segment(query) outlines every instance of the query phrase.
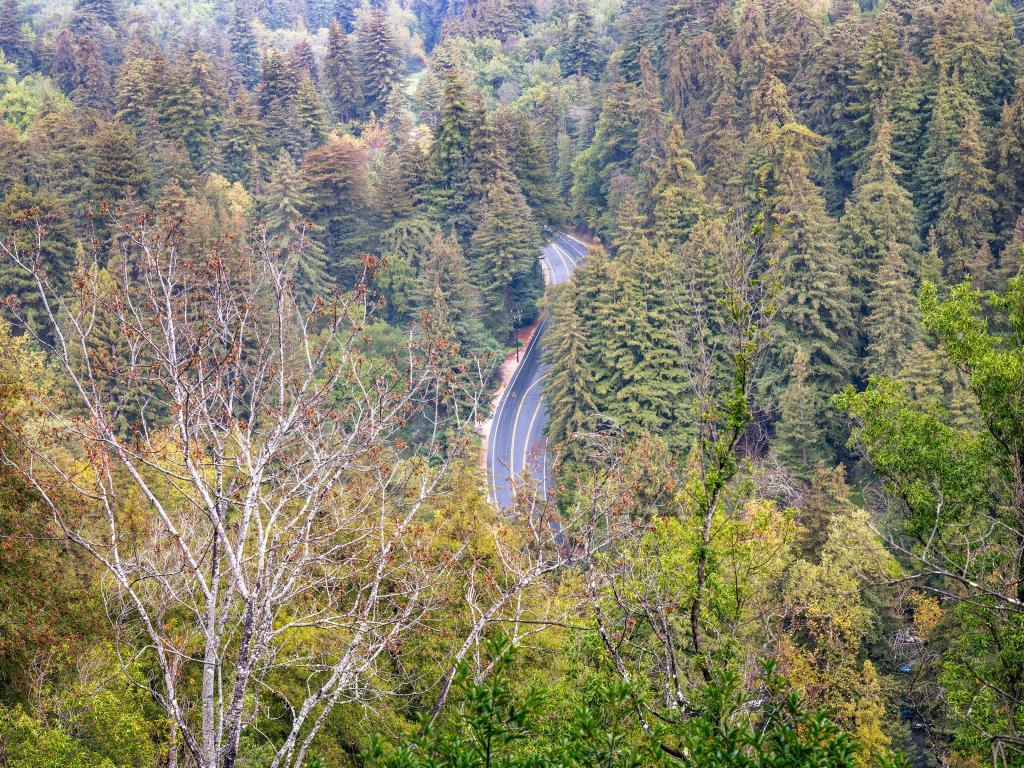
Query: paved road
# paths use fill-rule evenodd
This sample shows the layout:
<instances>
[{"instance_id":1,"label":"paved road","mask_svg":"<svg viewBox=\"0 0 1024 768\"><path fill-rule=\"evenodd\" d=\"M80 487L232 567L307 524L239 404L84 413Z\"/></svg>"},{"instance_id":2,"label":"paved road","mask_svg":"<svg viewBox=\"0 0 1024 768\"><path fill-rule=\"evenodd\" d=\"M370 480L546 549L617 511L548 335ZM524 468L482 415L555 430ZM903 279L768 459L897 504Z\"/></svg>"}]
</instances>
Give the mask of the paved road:
<instances>
[{"instance_id":1,"label":"paved road","mask_svg":"<svg viewBox=\"0 0 1024 768\"><path fill-rule=\"evenodd\" d=\"M549 473L550 463L544 432L548 420L542 394L548 367L542 362L542 338L549 322L545 315L527 348L521 354L521 361L498 403L488 437L487 464L490 500L501 509L512 508L515 485L527 477L537 485L538 492L546 497L551 489ZM577 262L586 252L585 245L565 235L555 234L552 242L542 250L546 281L551 285L569 280Z\"/></svg>"}]
</instances>

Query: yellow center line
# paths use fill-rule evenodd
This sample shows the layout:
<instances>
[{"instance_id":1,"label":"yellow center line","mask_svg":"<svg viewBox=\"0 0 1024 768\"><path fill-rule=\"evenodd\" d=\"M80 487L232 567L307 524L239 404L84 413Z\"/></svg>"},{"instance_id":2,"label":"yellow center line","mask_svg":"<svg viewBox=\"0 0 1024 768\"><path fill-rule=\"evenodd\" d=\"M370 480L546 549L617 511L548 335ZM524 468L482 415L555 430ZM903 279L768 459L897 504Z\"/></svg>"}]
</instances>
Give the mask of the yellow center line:
<instances>
[{"instance_id":1,"label":"yellow center line","mask_svg":"<svg viewBox=\"0 0 1024 768\"><path fill-rule=\"evenodd\" d=\"M515 476L516 440L516 436L520 420L522 409L526 401L527 395L543 380L543 376L534 381L527 389L522 392L520 401L516 411L510 443L510 470L513 477ZM525 450L524 452L524 466L525 464Z\"/></svg>"},{"instance_id":2,"label":"yellow center line","mask_svg":"<svg viewBox=\"0 0 1024 768\"><path fill-rule=\"evenodd\" d=\"M529 441L535 424L540 411L543 405L543 399L542 397L537 400L537 406L530 420L527 430L527 442L524 448L523 455L523 467L526 468L530 446ZM542 483L545 499L547 494L546 483L546 450L545 448L544 467L545 474ZM546 372L537 379L534 385L539 384L547 378L548 373Z\"/></svg>"}]
</instances>

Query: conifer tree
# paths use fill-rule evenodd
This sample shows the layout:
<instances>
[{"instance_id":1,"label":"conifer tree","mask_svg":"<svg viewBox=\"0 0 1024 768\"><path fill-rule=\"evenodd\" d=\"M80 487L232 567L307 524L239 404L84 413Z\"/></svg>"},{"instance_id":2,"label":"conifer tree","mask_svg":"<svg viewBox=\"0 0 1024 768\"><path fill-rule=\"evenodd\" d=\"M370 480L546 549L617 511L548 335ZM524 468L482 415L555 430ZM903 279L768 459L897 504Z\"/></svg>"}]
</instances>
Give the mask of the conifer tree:
<instances>
[{"instance_id":1,"label":"conifer tree","mask_svg":"<svg viewBox=\"0 0 1024 768\"><path fill-rule=\"evenodd\" d=\"M616 264L613 312L606 319L607 357L611 374L597 389L606 402L606 412L627 435L660 434L672 439L679 437L683 404L687 393L687 378L681 362L675 312L680 277L677 263L664 245L654 248L642 233L638 241L619 254Z\"/></svg>"},{"instance_id":2,"label":"conifer tree","mask_svg":"<svg viewBox=\"0 0 1024 768\"><path fill-rule=\"evenodd\" d=\"M1024 84L1016 90L1010 101L1003 105L1000 120L996 128L993 143L995 156L993 181L995 198L997 205L993 232L996 236L996 243L1000 246L1012 237L1010 233L1024 205Z\"/></svg>"},{"instance_id":3,"label":"conifer tree","mask_svg":"<svg viewBox=\"0 0 1024 768\"><path fill-rule=\"evenodd\" d=\"M117 204L126 199L142 202L147 200L150 184L148 168L132 131L119 123L106 123L92 138L92 165L90 177L92 188L92 199L97 203Z\"/></svg>"},{"instance_id":4,"label":"conifer tree","mask_svg":"<svg viewBox=\"0 0 1024 768\"><path fill-rule=\"evenodd\" d=\"M302 161L303 190L309 202L307 217L324 230L323 240L328 256L328 274L341 291L354 288L362 267L358 258L367 236L368 185L366 176L367 154L365 146L351 136L334 137L323 146L307 154Z\"/></svg>"},{"instance_id":5,"label":"conifer tree","mask_svg":"<svg viewBox=\"0 0 1024 768\"><path fill-rule=\"evenodd\" d=\"M666 155L654 192L654 226L657 237L668 245L670 249L676 249L686 241L693 226L706 214L708 205L704 192L704 181L686 148L682 128L677 124L672 127L667 140Z\"/></svg>"},{"instance_id":6,"label":"conifer tree","mask_svg":"<svg viewBox=\"0 0 1024 768\"><path fill-rule=\"evenodd\" d=\"M117 26L117 10L113 0L76 0L74 7L76 14L82 16L91 17L102 25L113 27Z\"/></svg>"},{"instance_id":7,"label":"conifer tree","mask_svg":"<svg viewBox=\"0 0 1024 768\"><path fill-rule=\"evenodd\" d=\"M288 51L287 60L289 65L301 80L304 75L308 75L314 83L318 83L320 75L315 55L312 48L307 40L301 39Z\"/></svg>"},{"instance_id":8,"label":"conifer tree","mask_svg":"<svg viewBox=\"0 0 1024 768\"><path fill-rule=\"evenodd\" d=\"M577 288L575 280L549 291L551 311L551 327L545 338L547 363L550 367L544 387L544 395L548 416L547 435L561 466L572 469L582 466L586 458L581 436L595 429L595 415L598 409L594 389L594 374L589 357L593 348L588 333L577 310Z\"/></svg>"},{"instance_id":9,"label":"conifer tree","mask_svg":"<svg viewBox=\"0 0 1024 768\"><path fill-rule=\"evenodd\" d=\"M116 79L115 94L115 115L117 120L139 131L143 130L155 115L150 107L150 97L146 74L145 63L139 59L130 59L123 64Z\"/></svg>"},{"instance_id":10,"label":"conifer tree","mask_svg":"<svg viewBox=\"0 0 1024 768\"><path fill-rule=\"evenodd\" d=\"M946 273L953 282L959 281L982 246L987 246L992 238L992 220L995 204L992 195L991 173L985 165L986 153L980 137L980 118L976 109L967 116L956 150L944 169L944 187L943 208L937 224L936 231Z\"/></svg>"},{"instance_id":11,"label":"conifer tree","mask_svg":"<svg viewBox=\"0 0 1024 768\"><path fill-rule=\"evenodd\" d=\"M401 53L391 31L387 14L384 9L378 8L371 11L357 30L357 45L359 66L361 74L361 87L366 112L380 116L384 114L391 89L399 83L404 71Z\"/></svg>"},{"instance_id":12,"label":"conifer tree","mask_svg":"<svg viewBox=\"0 0 1024 768\"><path fill-rule=\"evenodd\" d=\"M436 221L455 230L464 242L473 231L471 168L473 163L472 151L475 118L461 76L454 70L446 75L443 100L433 142L431 145L422 197L428 210Z\"/></svg>"},{"instance_id":13,"label":"conifer tree","mask_svg":"<svg viewBox=\"0 0 1024 768\"><path fill-rule=\"evenodd\" d=\"M205 53L195 53L188 62L179 68L177 77L168 94L163 111L163 118L172 135L182 141L196 169L203 170L207 167L214 138L220 124L220 111L223 101L219 86L214 77L212 63Z\"/></svg>"},{"instance_id":14,"label":"conifer tree","mask_svg":"<svg viewBox=\"0 0 1024 768\"><path fill-rule=\"evenodd\" d=\"M781 128L775 143L777 152L772 162L770 195L767 201L772 240L778 250L778 263L782 284L775 321L778 328L774 375L767 378L770 389L782 380L798 349L806 354L812 382L824 396L837 392L846 384L853 369L854 331L848 256L837 247L833 223L826 213L823 195L810 178L809 157L821 139L799 124L789 123Z\"/></svg>"},{"instance_id":15,"label":"conifer tree","mask_svg":"<svg viewBox=\"0 0 1024 768\"><path fill-rule=\"evenodd\" d=\"M46 279L57 293L65 291L75 265L75 241L71 222L66 214L67 204L49 192L34 193L18 182L0 202L0 239L18 248L21 258L33 262L38 258L40 267L45 271ZM18 314L46 339L51 337L44 331L51 326L43 316L44 309L32 275L6 258L0 261L0 299L14 298L20 306ZM36 242L37 231L42 233L40 242Z\"/></svg>"},{"instance_id":16,"label":"conifer tree","mask_svg":"<svg viewBox=\"0 0 1024 768\"><path fill-rule=\"evenodd\" d=\"M15 64L22 75L26 75L32 63L32 52L28 41L25 37L22 26L25 22L25 18L19 6L18 0L4 0L0 6L0 51L7 60Z\"/></svg>"},{"instance_id":17,"label":"conifer tree","mask_svg":"<svg viewBox=\"0 0 1024 768\"><path fill-rule=\"evenodd\" d=\"M319 240L322 228L306 220L303 213L309 209L309 201L299 170L287 151L281 150L271 172L266 194L261 206L268 242L273 252L285 254L289 260L300 294L309 299L315 296L328 297L333 289L328 273L324 248Z\"/></svg>"},{"instance_id":18,"label":"conifer tree","mask_svg":"<svg viewBox=\"0 0 1024 768\"><path fill-rule=\"evenodd\" d=\"M247 90L241 86L230 101L218 139L221 164L221 171L225 177L232 181L242 181L253 194L258 192L252 165L253 157L266 142L264 126L260 119L258 111Z\"/></svg>"},{"instance_id":19,"label":"conifer tree","mask_svg":"<svg viewBox=\"0 0 1024 768\"><path fill-rule=\"evenodd\" d=\"M866 353L864 361L864 372L866 376L893 376L901 369L911 346L919 336L919 318L917 313L910 268L906 261L906 249L894 240L890 240L884 259L872 281L873 289L867 300L867 312L864 322L866 341Z\"/></svg>"},{"instance_id":20,"label":"conifer tree","mask_svg":"<svg viewBox=\"0 0 1024 768\"><path fill-rule=\"evenodd\" d=\"M555 185L552 169L536 130L525 113L518 113L503 120L499 130L510 157L511 169L519 183L529 206L539 220L546 223L558 222L564 218L563 207L556 194Z\"/></svg>"},{"instance_id":21,"label":"conifer tree","mask_svg":"<svg viewBox=\"0 0 1024 768\"><path fill-rule=\"evenodd\" d=\"M936 225L943 208L947 162L956 150L963 126L964 117L977 109L961 86L959 76L955 73L949 79L941 83L936 97L928 130L927 144L922 155L911 160L916 170L916 199L923 229Z\"/></svg>"},{"instance_id":22,"label":"conifer tree","mask_svg":"<svg viewBox=\"0 0 1024 768\"><path fill-rule=\"evenodd\" d=\"M65 29L57 36L50 71L51 76L62 92L69 96L79 85L79 76L77 66L77 44L73 34L69 29Z\"/></svg>"},{"instance_id":23,"label":"conifer tree","mask_svg":"<svg viewBox=\"0 0 1024 768\"><path fill-rule=\"evenodd\" d=\"M355 62L350 40L340 24L336 21L330 25L324 63L323 82L332 108L336 117L343 122L353 119L361 108L362 98L359 80L356 75Z\"/></svg>"},{"instance_id":24,"label":"conifer tree","mask_svg":"<svg viewBox=\"0 0 1024 768\"><path fill-rule=\"evenodd\" d=\"M917 219L910 194L899 183L900 169L893 160L891 124L883 117L877 124L875 137L868 149L864 166L856 178L853 195L847 202L840 224L840 248L851 262L855 309L860 310L870 299L885 258L898 258L903 265L902 270L910 275L916 274L917 257L920 241L917 235ZM894 248L898 251L895 257L889 252Z\"/></svg>"},{"instance_id":25,"label":"conifer tree","mask_svg":"<svg viewBox=\"0 0 1024 768\"><path fill-rule=\"evenodd\" d=\"M482 321L483 313L479 293L472 281L462 249L454 235L444 235L435 230L420 258L419 272L412 296L414 305L421 311L429 311L437 306L439 297L445 308L447 322L451 330L452 340L458 343L462 353L466 355L477 355L489 351L493 344Z\"/></svg>"},{"instance_id":26,"label":"conifer tree","mask_svg":"<svg viewBox=\"0 0 1024 768\"><path fill-rule=\"evenodd\" d=\"M299 82L295 103L295 108L299 133L293 144L299 153L303 154L323 144L327 135L327 119L325 109L312 79L308 74L304 74Z\"/></svg>"},{"instance_id":27,"label":"conifer tree","mask_svg":"<svg viewBox=\"0 0 1024 768\"><path fill-rule=\"evenodd\" d=\"M846 482L845 468L840 464L830 468L820 459L814 466L807 492L800 505L797 518L800 528L799 542L802 553L809 559L817 560L827 540L835 518L848 516L851 508L849 487Z\"/></svg>"},{"instance_id":28,"label":"conifer tree","mask_svg":"<svg viewBox=\"0 0 1024 768\"><path fill-rule=\"evenodd\" d=\"M245 0L236 0L233 15L227 31L230 44L230 49L234 63L244 86L249 89L255 88L260 74L260 61L256 38L252 23L252 13Z\"/></svg>"},{"instance_id":29,"label":"conifer tree","mask_svg":"<svg viewBox=\"0 0 1024 768\"><path fill-rule=\"evenodd\" d=\"M560 51L560 60L563 73L576 75L596 80L600 75L602 65L595 27L593 18L585 0L573 0L565 25Z\"/></svg>"},{"instance_id":30,"label":"conifer tree","mask_svg":"<svg viewBox=\"0 0 1024 768\"><path fill-rule=\"evenodd\" d=\"M641 77L640 82L640 122L637 137L637 145L633 160L634 173L637 183L637 192L642 208L646 214L651 215L654 203L653 191L665 158L665 146L666 138L659 79L654 69L647 49L641 49L638 60Z\"/></svg>"},{"instance_id":31,"label":"conifer tree","mask_svg":"<svg viewBox=\"0 0 1024 768\"><path fill-rule=\"evenodd\" d=\"M516 324L523 307L517 306L514 300L514 284L530 272L536 261L540 244L540 231L514 178L500 172L488 187L480 208L480 222L472 237L470 252L489 313L489 325L497 337L511 342Z\"/></svg>"},{"instance_id":32,"label":"conifer tree","mask_svg":"<svg viewBox=\"0 0 1024 768\"><path fill-rule=\"evenodd\" d=\"M107 66L101 55L97 42L89 34L78 37L75 58L75 68L77 75L77 85L70 95L73 101L78 105L105 113L109 110L112 100L109 74Z\"/></svg>"},{"instance_id":33,"label":"conifer tree","mask_svg":"<svg viewBox=\"0 0 1024 768\"><path fill-rule=\"evenodd\" d=\"M779 398L780 419L775 427L775 435L772 444L785 465L798 477L805 480L810 479L812 471L816 464L829 455L821 422L825 405L820 391L811 377L809 354L797 347L794 355L786 386Z\"/></svg>"}]
</instances>

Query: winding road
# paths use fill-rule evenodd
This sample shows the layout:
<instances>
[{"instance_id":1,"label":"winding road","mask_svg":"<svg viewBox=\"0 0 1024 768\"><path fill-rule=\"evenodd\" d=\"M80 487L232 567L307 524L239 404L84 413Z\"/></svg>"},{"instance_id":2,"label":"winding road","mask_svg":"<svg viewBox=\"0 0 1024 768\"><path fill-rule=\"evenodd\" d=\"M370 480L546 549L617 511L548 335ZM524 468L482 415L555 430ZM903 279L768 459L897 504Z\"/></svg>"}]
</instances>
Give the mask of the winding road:
<instances>
[{"instance_id":1,"label":"winding road","mask_svg":"<svg viewBox=\"0 0 1024 768\"><path fill-rule=\"evenodd\" d=\"M500 509L511 509L517 484L527 478L536 485L538 493L547 498L550 488L550 461L544 432L548 419L543 398L543 390L548 366L542 362L542 339L550 319L545 315L521 356L521 360L498 401L488 435L486 458L490 500ZM553 240L544 248L542 257L546 282L550 284L562 283L570 278L577 263L586 253L586 245L568 235L555 233Z\"/></svg>"}]
</instances>

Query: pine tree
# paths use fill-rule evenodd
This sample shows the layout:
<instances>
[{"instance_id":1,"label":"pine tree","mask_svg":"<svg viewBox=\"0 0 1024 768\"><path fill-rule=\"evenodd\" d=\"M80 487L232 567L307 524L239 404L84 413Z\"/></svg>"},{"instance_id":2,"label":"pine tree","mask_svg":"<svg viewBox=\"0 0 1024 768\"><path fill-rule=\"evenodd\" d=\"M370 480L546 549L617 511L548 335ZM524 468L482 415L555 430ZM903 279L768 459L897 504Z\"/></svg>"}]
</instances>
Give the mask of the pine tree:
<instances>
[{"instance_id":1,"label":"pine tree","mask_svg":"<svg viewBox=\"0 0 1024 768\"><path fill-rule=\"evenodd\" d=\"M589 357L592 349L588 333L577 310L577 289L574 280L549 292L552 322L545 340L545 352L549 370L544 387L544 396L548 414L547 436L562 467L575 468L582 466L586 458L582 436L596 428L595 417L598 410L594 389L594 374Z\"/></svg>"},{"instance_id":2,"label":"pine tree","mask_svg":"<svg viewBox=\"0 0 1024 768\"><path fill-rule=\"evenodd\" d=\"M113 27L117 25L118 17L117 10L113 0L76 0L74 6L76 15L92 17L102 25Z\"/></svg>"},{"instance_id":3,"label":"pine tree","mask_svg":"<svg viewBox=\"0 0 1024 768\"><path fill-rule=\"evenodd\" d=\"M194 167L198 170L204 170L209 162L213 139L219 123L219 111L222 101L219 89L212 73L212 64L207 54L195 53L188 62L184 62L177 68L173 81L162 106L162 121L169 136L181 141L188 153Z\"/></svg>"},{"instance_id":4,"label":"pine tree","mask_svg":"<svg viewBox=\"0 0 1024 768\"><path fill-rule=\"evenodd\" d=\"M821 392L811 378L809 355L804 350L797 348L794 355L788 382L779 399L780 418L775 427L775 435L772 444L785 465L798 477L805 480L809 479L815 465L829 455L825 440L825 432L821 425L824 404Z\"/></svg>"},{"instance_id":5,"label":"pine tree","mask_svg":"<svg viewBox=\"0 0 1024 768\"><path fill-rule=\"evenodd\" d=\"M340 290L347 290L355 286L362 268L358 258L366 241L367 232L368 184L366 175L367 153L365 146L351 136L334 137L323 146L307 154L302 161L303 190L309 201L307 217L324 230L323 240L328 256L328 274Z\"/></svg>"},{"instance_id":6,"label":"pine tree","mask_svg":"<svg viewBox=\"0 0 1024 768\"><path fill-rule=\"evenodd\" d=\"M462 249L454 235L443 236L439 231L435 231L420 258L419 272L412 296L414 305L422 311L428 311L437 306L439 295L445 309L447 322L451 330L451 337L459 346L463 354L473 356L491 351L493 344L482 321L483 313L479 294L470 277L469 271Z\"/></svg>"},{"instance_id":7,"label":"pine tree","mask_svg":"<svg viewBox=\"0 0 1024 768\"><path fill-rule=\"evenodd\" d=\"M80 106L94 109L106 113L112 101L109 74L96 42L90 35L82 35L77 41L75 64L77 76L77 86L70 95L73 101Z\"/></svg>"},{"instance_id":8,"label":"pine tree","mask_svg":"<svg viewBox=\"0 0 1024 768\"><path fill-rule=\"evenodd\" d=\"M638 62L641 74L640 87L640 122L633 162L634 174L637 184L637 194L641 203L641 207L648 216L653 212L654 198L653 192L662 166L665 160L665 116L663 110L658 76L653 68L647 48L640 51Z\"/></svg>"},{"instance_id":9,"label":"pine tree","mask_svg":"<svg viewBox=\"0 0 1024 768\"><path fill-rule=\"evenodd\" d=\"M770 195L767 199L771 237L778 250L778 265L782 283L775 320L778 330L776 346L774 387L785 377L786 361L792 361L798 348L807 355L812 382L824 396L837 392L848 382L853 366L853 348L855 333L851 309L850 268L847 255L837 248L833 224L826 212L822 193L810 179L809 157L821 140L799 124L791 123L782 127L776 141L777 153L772 162ZM769 388L773 387L772 377L768 377Z\"/></svg>"},{"instance_id":10,"label":"pine tree","mask_svg":"<svg viewBox=\"0 0 1024 768\"><path fill-rule=\"evenodd\" d=\"M19 182L0 201L0 240L17 247L21 258L40 267L53 291L59 294L66 290L75 264L75 240L71 223L66 213L67 203L49 192L34 193ZM44 318L44 308L38 293L34 277L8 259L0 260L0 301L13 297L19 305L18 315L45 339L50 339L50 322ZM41 233L41 238L37 243L37 233Z\"/></svg>"},{"instance_id":11,"label":"pine tree","mask_svg":"<svg viewBox=\"0 0 1024 768\"><path fill-rule=\"evenodd\" d=\"M327 135L327 121L326 112L312 79L308 74L304 74L299 83L295 104L299 133L294 144L301 155L323 144Z\"/></svg>"},{"instance_id":12,"label":"pine tree","mask_svg":"<svg viewBox=\"0 0 1024 768\"><path fill-rule=\"evenodd\" d=\"M275 51L270 51L264 56L262 65L257 97L263 122L267 129L268 143L272 151L276 152L283 148L288 148L289 152L297 156L301 154L303 138L299 123L296 103L299 86L298 77L281 54Z\"/></svg>"},{"instance_id":13,"label":"pine tree","mask_svg":"<svg viewBox=\"0 0 1024 768\"><path fill-rule=\"evenodd\" d=\"M130 59L123 64L116 80L115 93L115 115L117 120L138 130L143 130L154 114L150 107L150 96L146 76L145 63L139 59Z\"/></svg>"},{"instance_id":14,"label":"pine tree","mask_svg":"<svg viewBox=\"0 0 1024 768\"><path fill-rule=\"evenodd\" d=\"M906 249L891 239L885 257L877 273L873 278L873 289L867 301L867 312L864 322L866 341L866 353L864 361L864 372L866 376L892 376L900 371L912 345L919 336L919 318L917 313L910 268L906 261Z\"/></svg>"},{"instance_id":15,"label":"pine tree","mask_svg":"<svg viewBox=\"0 0 1024 768\"><path fill-rule=\"evenodd\" d=\"M851 508L850 498L850 489L846 482L845 468L840 464L830 468L820 459L814 466L807 492L800 505L797 518L800 527L799 540L801 551L807 559L817 560L828 538L829 530L837 516L847 516Z\"/></svg>"},{"instance_id":16,"label":"pine tree","mask_svg":"<svg viewBox=\"0 0 1024 768\"><path fill-rule=\"evenodd\" d=\"M687 240L691 229L707 213L708 205L704 192L704 181L687 151L681 126L677 124L672 127L667 140L666 157L654 191L654 224L657 237L668 245L670 249L676 249Z\"/></svg>"},{"instance_id":17,"label":"pine tree","mask_svg":"<svg viewBox=\"0 0 1024 768\"><path fill-rule=\"evenodd\" d=\"M301 39L288 51L287 60L289 65L301 80L304 75L308 75L315 83L319 83L319 70L314 52L307 40Z\"/></svg>"},{"instance_id":18,"label":"pine tree","mask_svg":"<svg viewBox=\"0 0 1024 768\"><path fill-rule=\"evenodd\" d=\"M917 230L917 217L910 194L899 184L900 170L892 158L892 135L890 123L884 117L877 123L876 134L868 149L865 164L856 178L853 195L847 202L840 224L840 247L850 261L856 310L865 307L873 291L883 263L894 247L898 250L897 256L910 276L915 274L917 263L916 253L920 246Z\"/></svg>"},{"instance_id":19,"label":"pine tree","mask_svg":"<svg viewBox=\"0 0 1024 768\"><path fill-rule=\"evenodd\" d=\"M77 67L77 44L73 34L69 29L65 29L57 36L50 71L51 76L62 92L69 96L78 87L80 79Z\"/></svg>"},{"instance_id":20,"label":"pine tree","mask_svg":"<svg viewBox=\"0 0 1024 768\"><path fill-rule=\"evenodd\" d=\"M341 121L345 122L354 118L360 109L362 102L362 95L359 82L355 72L355 64L350 41L339 22L333 22L329 28L327 47L324 63L323 82L332 108L336 117Z\"/></svg>"},{"instance_id":21,"label":"pine tree","mask_svg":"<svg viewBox=\"0 0 1024 768\"><path fill-rule=\"evenodd\" d=\"M271 171L266 195L261 205L267 240L273 252L285 254L289 260L296 285L300 294L309 299L315 296L328 297L333 289L328 273L324 248L319 240L322 228L304 219L304 214L309 208L309 200L297 167L289 154L282 149Z\"/></svg>"},{"instance_id":22,"label":"pine tree","mask_svg":"<svg viewBox=\"0 0 1024 768\"><path fill-rule=\"evenodd\" d=\"M255 87L258 81L260 73L260 60L255 33L253 29L251 9L245 5L245 0L236 0L234 12L227 31L233 61L243 84L246 88L251 89Z\"/></svg>"},{"instance_id":23,"label":"pine tree","mask_svg":"<svg viewBox=\"0 0 1024 768\"><path fill-rule=\"evenodd\" d=\"M608 349L605 354L611 367L610 376L597 388L606 403L606 412L628 436L636 438L644 434L663 435L670 439L679 437L683 405L686 401L687 379L680 359L680 341L677 335L675 299L679 284L679 275L675 260L663 245L656 248L641 234L638 242L619 253L616 264L613 312L605 318Z\"/></svg>"},{"instance_id":24,"label":"pine tree","mask_svg":"<svg viewBox=\"0 0 1024 768\"><path fill-rule=\"evenodd\" d=\"M967 116L957 148L944 170L944 187L943 208L936 229L941 253L947 274L952 282L956 282L965 274L979 248L988 244L992 238L992 219L996 204L991 196L993 189L991 173L985 165L986 155L980 136L980 118L976 110Z\"/></svg>"},{"instance_id":25,"label":"pine tree","mask_svg":"<svg viewBox=\"0 0 1024 768\"><path fill-rule=\"evenodd\" d=\"M498 338L506 338L511 343L515 327L524 307L515 305L513 285L530 272L536 261L540 244L540 231L514 178L500 172L492 181L481 204L480 223L472 237L470 252L488 310L490 327Z\"/></svg>"},{"instance_id":26,"label":"pine tree","mask_svg":"<svg viewBox=\"0 0 1024 768\"><path fill-rule=\"evenodd\" d=\"M503 144L508 147L512 171L519 182L528 204L538 219L545 223L553 223L564 219L564 209L556 193L554 179L550 162L539 139L537 131L524 113L518 113L511 116L504 116L499 129Z\"/></svg>"},{"instance_id":27,"label":"pine tree","mask_svg":"<svg viewBox=\"0 0 1024 768\"><path fill-rule=\"evenodd\" d=\"M385 10L378 8L371 11L360 26L357 33L357 45L359 65L362 77L361 86L366 112L383 116L391 89L399 83L404 69L401 53L391 31L387 14Z\"/></svg>"},{"instance_id":28,"label":"pine tree","mask_svg":"<svg viewBox=\"0 0 1024 768\"><path fill-rule=\"evenodd\" d=\"M599 78L602 66L594 21L585 0L573 0L564 28L559 54L563 74L573 74L595 80Z\"/></svg>"},{"instance_id":29,"label":"pine tree","mask_svg":"<svg viewBox=\"0 0 1024 768\"><path fill-rule=\"evenodd\" d=\"M92 191L91 197L97 203L119 203L126 199L144 203L148 197L150 182L148 168L132 131L119 123L106 123L92 138L92 170L90 176Z\"/></svg>"},{"instance_id":30,"label":"pine tree","mask_svg":"<svg viewBox=\"0 0 1024 768\"><path fill-rule=\"evenodd\" d=\"M21 74L26 75L32 66L32 52L28 41L25 37L22 27L25 22L25 18L19 6L18 0L4 0L0 6L0 51L7 60L15 64Z\"/></svg>"},{"instance_id":31,"label":"pine tree","mask_svg":"<svg viewBox=\"0 0 1024 768\"><path fill-rule=\"evenodd\" d=\"M995 157L993 182L995 199L997 203L994 227L997 246L1002 246L1011 236L1010 232L1024 206L1024 83L1008 103L1004 104L993 142Z\"/></svg>"},{"instance_id":32,"label":"pine tree","mask_svg":"<svg viewBox=\"0 0 1024 768\"><path fill-rule=\"evenodd\" d=\"M453 70L446 77L442 106L430 151L423 193L423 200L429 212L438 223L454 229L464 242L471 233L475 224L471 208L473 200L471 173L473 162L472 150L475 118L461 76Z\"/></svg>"},{"instance_id":33,"label":"pine tree","mask_svg":"<svg viewBox=\"0 0 1024 768\"><path fill-rule=\"evenodd\" d=\"M218 137L221 162L221 173L231 181L242 181L251 192L257 193L257 186L252 170L252 161L254 156L266 142L264 127L260 119L258 111L247 90L241 86L230 102Z\"/></svg>"},{"instance_id":34,"label":"pine tree","mask_svg":"<svg viewBox=\"0 0 1024 768\"><path fill-rule=\"evenodd\" d=\"M916 164L916 200L924 230L936 224L942 211L945 190L947 162L954 153L959 142L965 116L977 110L961 86L958 75L954 74L951 78L940 84L933 108L929 127L927 144L922 155L912 161Z\"/></svg>"}]
</instances>

